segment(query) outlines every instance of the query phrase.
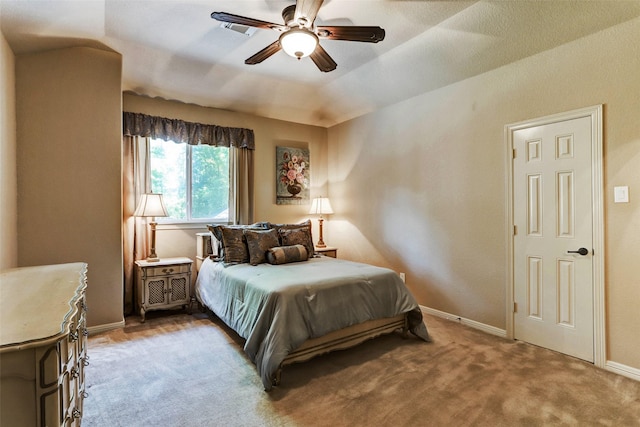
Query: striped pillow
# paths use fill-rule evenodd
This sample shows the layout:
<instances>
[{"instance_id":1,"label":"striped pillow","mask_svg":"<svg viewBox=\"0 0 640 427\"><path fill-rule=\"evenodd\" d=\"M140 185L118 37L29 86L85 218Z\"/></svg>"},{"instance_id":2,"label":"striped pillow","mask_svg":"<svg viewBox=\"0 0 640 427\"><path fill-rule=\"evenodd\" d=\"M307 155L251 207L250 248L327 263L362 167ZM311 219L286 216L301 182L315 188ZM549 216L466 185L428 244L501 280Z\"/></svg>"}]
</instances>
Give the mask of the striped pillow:
<instances>
[{"instance_id":1,"label":"striped pillow","mask_svg":"<svg viewBox=\"0 0 640 427\"><path fill-rule=\"evenodd\" d=\"M308 252L304 245L296 244L298 245L276 247L270 248L267 252L267 260L270 264L277 265L288 263L304 261L308 260Z\"/></svg>"}]
</instances>

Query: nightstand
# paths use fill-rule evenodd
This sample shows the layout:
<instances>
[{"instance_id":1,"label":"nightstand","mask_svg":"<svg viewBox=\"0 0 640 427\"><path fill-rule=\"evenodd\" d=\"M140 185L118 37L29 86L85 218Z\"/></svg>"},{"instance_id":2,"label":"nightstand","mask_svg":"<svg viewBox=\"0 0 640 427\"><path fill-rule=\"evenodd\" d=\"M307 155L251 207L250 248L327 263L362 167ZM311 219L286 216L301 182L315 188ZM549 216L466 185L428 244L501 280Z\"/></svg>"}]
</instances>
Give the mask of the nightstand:
<instances>
[{"instance_id":1,"label":"nightstand","mask_svg":"<svg viewBox=\"0 0 640 427\"><path fill-rule=\"evenodd\" d=\"M330 257L337 258L337 252L338 248L334 247L325 247L321 248L317 247L314 247L314 249L315 253L326 256Z\"/></svg>"},{"instance_id":2,"label":"nightstand","mask_svg":"<svg viewBox=\"0 0 640 427\"><path fill-rule=\"evenodd\" d=\"M156 262L149 262L145 260L135 261L136 267L137 298L140 306L140 313L143 323L145 320L145 313L151 310L168 309L178 307L191 309L191 270L193 261L185 257L178 258L164 258Z\"/></svg>"}]
</instances>

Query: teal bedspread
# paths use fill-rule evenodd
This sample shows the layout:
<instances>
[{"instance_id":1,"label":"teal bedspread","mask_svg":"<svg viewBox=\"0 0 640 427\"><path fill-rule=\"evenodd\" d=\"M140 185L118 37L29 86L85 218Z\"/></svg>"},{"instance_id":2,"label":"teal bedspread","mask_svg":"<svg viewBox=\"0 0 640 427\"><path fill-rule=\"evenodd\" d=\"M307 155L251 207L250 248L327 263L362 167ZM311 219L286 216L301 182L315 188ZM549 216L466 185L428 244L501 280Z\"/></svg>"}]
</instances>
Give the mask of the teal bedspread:
<instances>
[{"instance_id":1,"label":"teal bedspread","mask_svg":"<svg viewBox=\"0 0 640 427\"><path fill-rule=\"evenodd\" d=\"M196 283L196 295L199 301L208 307L221 319L245 339L244 351L255 364L266 390L271 390L273 378L282 361L293 351L308 339L322 336L333 331L374 319L394 317L399 314L408 313L409 327L412 333L426 341L430 340L419 306L398 275L392 270L371 265L326 257L321 257L302 262L280 265L260 264L256 266L245 264L226 266L208 259L202 264Z\"/></svg>"}]
</instances>

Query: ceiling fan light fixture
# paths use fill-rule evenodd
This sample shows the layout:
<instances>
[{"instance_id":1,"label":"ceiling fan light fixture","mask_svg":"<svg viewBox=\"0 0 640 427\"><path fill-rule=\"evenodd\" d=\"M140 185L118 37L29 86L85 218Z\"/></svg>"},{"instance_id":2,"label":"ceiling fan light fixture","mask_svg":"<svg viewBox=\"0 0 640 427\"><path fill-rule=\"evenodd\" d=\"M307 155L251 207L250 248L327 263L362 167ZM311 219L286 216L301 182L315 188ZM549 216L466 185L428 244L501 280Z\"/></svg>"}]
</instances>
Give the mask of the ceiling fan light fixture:
<instances>
[{"instance_id":1,"label":"ceiling fan light fixture","mask_svg":"<svg viewBox=\"0 0 640 427\"><path fill-rule=\"evenodd\" d=\"M309 56L316 48L319 42L318 37L312 32L302 28L295 28L286 32L280 36L280 44L283 50L289 55L295 58L301 59L301 58Z\"/></svg>"}]
</instances>

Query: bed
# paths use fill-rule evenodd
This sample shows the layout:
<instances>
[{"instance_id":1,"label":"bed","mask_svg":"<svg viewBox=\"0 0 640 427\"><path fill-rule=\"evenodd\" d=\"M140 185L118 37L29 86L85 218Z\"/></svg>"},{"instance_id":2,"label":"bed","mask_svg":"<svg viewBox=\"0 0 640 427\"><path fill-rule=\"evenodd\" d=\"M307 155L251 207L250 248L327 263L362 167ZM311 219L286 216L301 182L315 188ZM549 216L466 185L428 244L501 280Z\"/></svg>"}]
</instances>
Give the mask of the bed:
<instances>
[{"instance_id":1,"label":"bed","mask_svg":"<svg viewBox=\"0 0 640 427\"><path fill-rule=\"evenodd\" d=\"M429 336L418 305L398 275L392 270L375 266L322 256L309 256L305 247L306 239L283 239L282 225L274 229L270 224L262 225L266 228L238 231L239 227L232 232L234 239L226 238L221 228L216 229L218 233L203 233L199 235L198 273L195 291L198 302L209 309L245 340L244 351L255 364L265 389L269 390L280 383L282 366L302 361L333 350L347 348L380 335L400 330L406 335L409 331L422 340L429 341ZM261 246L253 252L264 252L264 259L259 262L252 258L251 243L255 234L279 238ZM283 249L298 250L301 259L278 263L271 255ZM233 248L234 243L240 249L243 244L246 251L242 255ZM291 225L287 230L293 230L297 226L307 228L307 223ZM225 254L215 254L216 243ZM312 237L308 223L308 238ZM303 244L288 245L296 241Z\"/></svg>"}]
</instances>

